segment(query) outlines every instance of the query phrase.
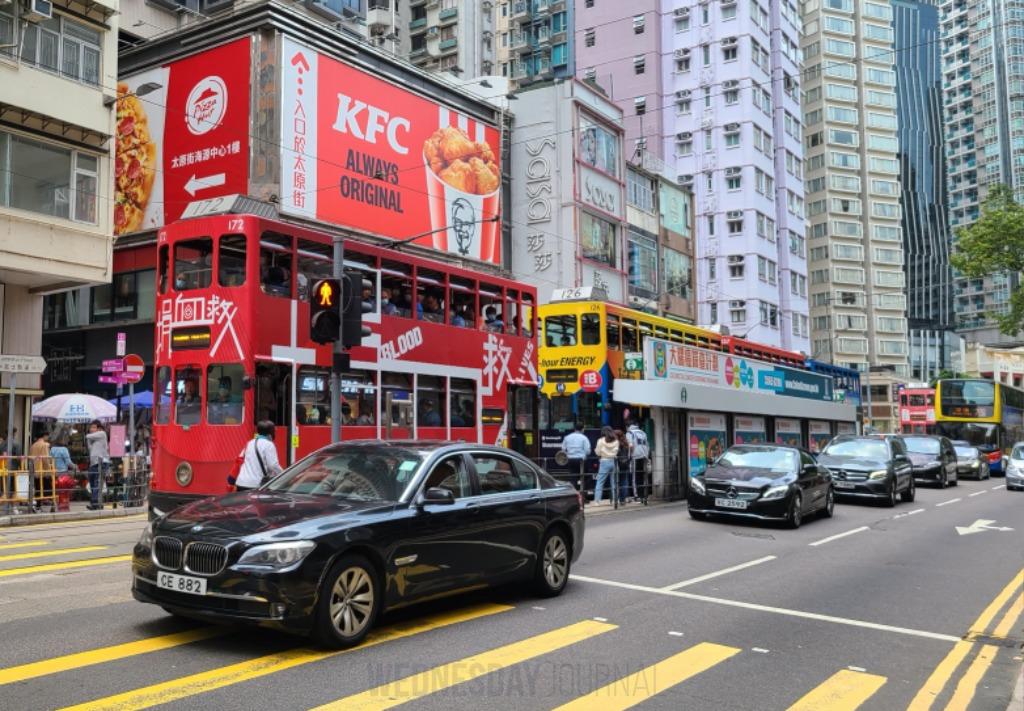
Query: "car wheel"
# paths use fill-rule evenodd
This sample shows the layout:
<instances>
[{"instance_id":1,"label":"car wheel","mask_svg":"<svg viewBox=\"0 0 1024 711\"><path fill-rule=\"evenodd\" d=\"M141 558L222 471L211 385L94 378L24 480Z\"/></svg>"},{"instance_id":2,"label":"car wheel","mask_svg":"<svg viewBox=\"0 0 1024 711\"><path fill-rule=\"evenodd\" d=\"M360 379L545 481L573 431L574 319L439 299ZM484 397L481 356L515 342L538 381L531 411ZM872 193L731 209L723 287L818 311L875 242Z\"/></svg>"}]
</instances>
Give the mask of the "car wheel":
<instances>
[{"instance_id":1,"label":"car wheel","mask_svg":"<svg viewBox=\"0 0 1024 711\"><path fill-rule=\"evenodd\" d=\"M791 497L789 509L787 516L787 524L790 528L795 529L799 528L802 522L802 498L801 494L797 493Z\"/></svg>"},{"instance_id":2,"label":"car wheel","mask_svg":"<svg viewBox=\"0 0 1024 711\"><path fill-rule=\"evenodd\" d=\"M357 555L344 555L335 563L325 577L318 596L313 633L313 637L324 646L336 648L351 647L361 642L372 628L380 609L381 597L377 575L373 567L364 557Z\"/></svg>"},{"instance_id":3,"label":"car wheel","mask_svg":"<svg viewBox=\"0 0 1024 711\"><path fill-rule=\"evenodd\" d=\"M895 478L889 483L886 493L886 497L884 500L884 504L888 507L895 507L897 502L897 487Z\"/></svg>"},{"instance_id":4,"label":"car wheel","mask_svg":"<svg viewBox=\"0 0 1024 711\"><path fill-rule=\"evenodd\" d=\"M901 493L901 501L909 503L914 501L916 496L916 483L912 477L906 490Z\"/></svg>"},{"instance_id":5,"label":"car wheel","mask_svg":"<svg viewBox=\"0 0 1024 711\"><path fill-rule=\"evenodd\" d=\"M544 597L553 597L559 595L564 589L568 581L571 562L571 551L565 532L557 528L550 531L543 541L535 575L534 586L538 594Z\"/></svg>"},{"instance_id":6,"label":"car wheel","mask_svg":"<svg viewBox=\"0 0 1024 711\"><path fill-rule=\"evenodd\" d=\"M822 510L822 516L825 518L832 518L834 514L835 500L834 490L830 486L827 491L825 504Z\"/></svg>"}]
</instances>

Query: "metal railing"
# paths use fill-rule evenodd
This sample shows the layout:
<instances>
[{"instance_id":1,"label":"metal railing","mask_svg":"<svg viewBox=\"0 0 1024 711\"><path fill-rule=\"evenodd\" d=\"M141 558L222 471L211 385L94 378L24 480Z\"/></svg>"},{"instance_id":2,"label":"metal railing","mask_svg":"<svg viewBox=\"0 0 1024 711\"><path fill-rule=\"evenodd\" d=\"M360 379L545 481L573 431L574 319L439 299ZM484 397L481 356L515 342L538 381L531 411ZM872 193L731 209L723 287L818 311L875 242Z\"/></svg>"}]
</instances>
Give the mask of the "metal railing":
<instances>
[{"instance_id":1,"label":"metal railing","mask_svg":"<svg viewBox=\"0 0 1024 711\"><path fill-rule=\"evenodd\" d=\"M642 477L638 473L634 492L629 495L649 500L672 501L683 499L686 493L686 479L681 467L672 462L667 466L659 459L647 460L645 471ZM593 500L598 471L598 458L591 456L585 460L582 471L569 472L566 465L557 463L554 457L535 457L531 459L559 481L569 482L578 490L583 491L585 503ZM615 475L608 478L604 499L608 501L611 497L609 488L618 493L618 477L622 474L617 468ZM630 492L634 491L633 482L630 480ZM616 499L612 499L613 503L617 503Z\"/></svg>"},{"instance_id":2,"label":"metal railing","mask_svg":"<svg viewBox=\"0 0 1024 711\"><path fill-rule=\"evenodd\" d=\"M35 512L67 510L69 500L89 500L88 474L74 469L66 472L56 471L53 457L12 456L0 456L0 512L7 513ZM114 506L135 507L144 505L148 497L151 475L151 469L144 456L126 456L117 460L118 466L102 465L101 470L101 500ZM60 479L67 474L73 481L62 487Z\"/></svg>"}]
</instances>

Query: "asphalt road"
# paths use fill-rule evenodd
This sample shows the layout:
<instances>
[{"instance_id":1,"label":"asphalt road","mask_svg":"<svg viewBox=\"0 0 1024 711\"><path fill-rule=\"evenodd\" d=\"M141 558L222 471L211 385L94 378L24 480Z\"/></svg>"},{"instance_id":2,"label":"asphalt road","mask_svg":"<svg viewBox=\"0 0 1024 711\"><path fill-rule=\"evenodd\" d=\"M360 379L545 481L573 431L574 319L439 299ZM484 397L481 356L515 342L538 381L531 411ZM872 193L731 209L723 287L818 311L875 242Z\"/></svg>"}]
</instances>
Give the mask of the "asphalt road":
<instances>
[{"instance_id":1,"label":"asphalt road","mask_svg":"<svg viewBox=\"0 0 1024 711\"><path fill-rule=\"evenodd\" d=\"M127 556L144 523L142 517L0 529L0 709L99 708L338 709L406 707L449 711L502 705L514 709L717 709L763 711L775 709L951 709L1016 711L1024 702L1010 701L1024 651L1024 493L1006 492L1000 478L944 490L918 488L918 501L893 508L841 502L832 520L810 520L800 530L720 520L693 522L679 504L590 514L585 550L563 597L540 601L514 588L466 596L384 617L377 634L361 648L341 653L312 649L302 640L260 630L208 627L178 621L130 599Z\"/></svg>"}]
</instances>

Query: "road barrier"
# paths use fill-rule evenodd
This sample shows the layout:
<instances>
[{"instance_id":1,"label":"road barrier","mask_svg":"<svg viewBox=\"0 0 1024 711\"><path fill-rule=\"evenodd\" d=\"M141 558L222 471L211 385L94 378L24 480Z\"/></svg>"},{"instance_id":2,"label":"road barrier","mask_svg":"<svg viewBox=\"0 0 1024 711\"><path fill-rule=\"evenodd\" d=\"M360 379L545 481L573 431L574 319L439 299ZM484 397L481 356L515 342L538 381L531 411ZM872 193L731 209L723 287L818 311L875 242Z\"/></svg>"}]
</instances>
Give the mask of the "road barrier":
<instances>
[{"instance_id":1,"label":"road barrier","mask_svg":"<svg viewBox=\"0 0 1024 711\"><path fill-rule=\"evenodd\" d=\"M88 498L88 486L82 474L76 471L57 472L53 457L0 456L0 508L5 513L20 513L68 511L73 498ZM103 466L101 480L103 489L101 500L114 506L135 507L144 505L148 497L151 475L150 467L143 455L127 456L118 459L120 467ZM83 484L68 482L70 477L77 477Z\"/></svg>"},{"instance_id":2,"label":"road barrier","mask_svg":"<svg viewBox=\"0 0 1024 711\"><path fill-rule=\"evenodd\" d=\"M666 467L661 459L646 460L646 462L646 472L643 476L637 474L635 486L630 482L630 496L635 491L637 496L651 500L670 501L686 498L685 477L680 468L671 464ZM583 472L569 472L565 463L557 462L555 457L540 457L531 459L558 480L571 483L579 490L583 491L585 499L589 501L593 496L597 475L598 459L591 455L585 460ZM610 475L606 484L609 490L612 486L613 479ZM615 481L620 476L630 474L627 472L616 473ZM606 501L609 493L606 489Z\"/></svg>"},{"instance_id":3,"label":"road barrier","mask_svg":"<svg viewBox=\"0 0 1024 711\"><path fill-rule=\"evenodd\" d=\"M57 474L53 458L40 456L9 456L0 456L0 504L7 511L23 508L31 511L47 502L51 512L57 510L58 501Z\"/></svg>"}]
</instances>

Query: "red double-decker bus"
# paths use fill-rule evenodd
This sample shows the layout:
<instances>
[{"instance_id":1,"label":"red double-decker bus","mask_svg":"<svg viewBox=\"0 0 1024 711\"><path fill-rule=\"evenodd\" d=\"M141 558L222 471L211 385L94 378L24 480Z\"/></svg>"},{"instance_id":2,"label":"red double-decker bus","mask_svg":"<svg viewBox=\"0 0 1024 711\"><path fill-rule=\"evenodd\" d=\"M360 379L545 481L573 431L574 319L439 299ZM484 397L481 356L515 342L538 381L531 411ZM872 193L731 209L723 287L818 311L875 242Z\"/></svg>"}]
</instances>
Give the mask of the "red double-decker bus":
<instances>
[{"instance_id":1,"label":"red double-decker bus","mask_svg":"<svg viewBox=\"0 0 1024 711\"><path fill-rule=\"evenodd\" d=\"M160 229L158 240L155 365L155 401L151 511L164 512L195 497L226 492L233 463L260 420L272 420L277 427L276 442L281 463L291 462L330 442L330 346L313 343L309 337L309 292L316 280L332 275L332 246L329 234L257 216L232 214L183 220ZM537 374L535 289L525 284L406 254L398 249L345 240L345 268L359 271L372 286L362 295L375 308L363 318L373 333L350 351L350 362L342 377L342 439L425 438L508 444L530 455L535 447Z\"/></svg>"},{"instance_id":2,"label":"red double-decker bus","mask_svg":"<svg viewBox=\"0 0 1024 711\"><path fill-rule=\"evenodd\" d=\"M916 388L902 388L899 396L900 432L904 434L932 434L936 432L935 419L935 389L922 387Z\"/></svg>"}]
</instances>

